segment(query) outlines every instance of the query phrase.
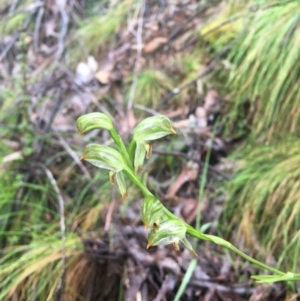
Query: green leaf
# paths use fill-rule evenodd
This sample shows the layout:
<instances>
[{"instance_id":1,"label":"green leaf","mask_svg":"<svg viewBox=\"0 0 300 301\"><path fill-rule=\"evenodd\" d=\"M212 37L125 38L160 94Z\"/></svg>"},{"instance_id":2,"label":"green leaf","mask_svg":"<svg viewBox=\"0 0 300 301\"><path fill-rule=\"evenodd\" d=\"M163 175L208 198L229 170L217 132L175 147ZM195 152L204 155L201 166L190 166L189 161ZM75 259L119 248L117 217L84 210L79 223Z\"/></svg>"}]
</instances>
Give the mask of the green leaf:
<instances>
[{"instance_id":1,"label":"green leaf","mask_svg":"<svg viewBox=\"0 0 300 301\"><path fill-rule=\"evenodd\" d=\"M109 130L113 129L113 124L111 119L106 115L102 113L98 112L93 112L95 113L90 113L82 116L77 119L76 124L77 127L80 134L81 134L94 129L102 129Z\"/></svg>"},{"instance_id":2,"label":"green leaf","mask_svg":"<svg viewBox=\"0 0 300 301\"><path fill-rule=\"evenodd\" d=\"M176 250L180 250L179 249L178 243L181 242L191 251L197 256L191 244L186 238L186 227L183 221L179 219L171 219L160 224L159 229L152 229L149 233L148 238L148 242L147 249L151 246L162 245L167 245L173 243Z\"/></svg>"},{"instance_id":3,"label":"green leaf","mask_svg":"<svg viewBox=\"0 0 300 301\"><path fill-rule=\"evenodd\" d=\"M124 161L121 154L116 150L113 148L107 146L96 144L90 144L86 146L86 147L81 158L82 159L89 162L94 165L100 168L106 169L114 172L118 172L124 169L125 165Z\"/></svg>"}]
</instances>

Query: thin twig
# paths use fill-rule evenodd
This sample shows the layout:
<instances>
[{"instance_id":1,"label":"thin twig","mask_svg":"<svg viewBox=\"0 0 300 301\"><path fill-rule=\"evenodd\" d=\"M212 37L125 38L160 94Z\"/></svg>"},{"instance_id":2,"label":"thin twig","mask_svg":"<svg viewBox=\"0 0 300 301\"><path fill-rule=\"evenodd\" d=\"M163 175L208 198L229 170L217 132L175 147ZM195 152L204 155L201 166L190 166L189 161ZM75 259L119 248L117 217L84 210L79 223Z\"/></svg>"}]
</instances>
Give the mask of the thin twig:
<instances>
[{"instance_id":1,"label":"thin twig","mask_svg":"<svg viewBox=\"0 0 300 301\"><path fill-rule=\"evenodd\" d=\"M49 169L44 165L44 164L40 163L35 164L38 165L44 171L48 178L50 183L54 190L56 194L59 206L60 222L61 239L62 243L61 249L62 255L61 259L62 265L60 279L57 288L57 292L60 291L60 299L63 300L64 291L64 284L63 286L65 272L66 260L65 256L66 252L65 253L66 247L65 219L64 210L64 201L55 179L53 175Z\"/></svg>"},{"instance_id":2,"label":"thin twig","mask_svg":"<svg viewBox=\"0 0 300 301\"><path fill-rule=\"evenodd\" d=\"M135 64L133 82L131 87L129 99L127 105L127 114L132 109L136 88L137 84L138 72L140 68L140 64L142 52L142 44L143 42L142 37L143 23L143 19L145 11L145 4L144 0L142 0L142 1L138 22L138 27L136 36L137 46L137 55Z\"/></svg>"},{"instance_id":3,"label":"thin twig","mask_svg":"<svg viewBox=\"0 0 300 301\"><path fill-rule=\"evenodd\" d=\"M233 285L229 286L229 285L226 286L221 284L217 284L216 286L216 290L220 292L235 292L235 293L240 295L251 294L255 291L254 290L253 288L250 288L246 285L245 285L238 287L237 285ZM190 286L200 288L207 288L209 289L210 287L215 285L211 280L203 279L197 280L191 279L189 283Z\"/></svg>"},{"instance_id":4,"label":"thin twig","mask_svg":"<svg viewBox=\"0 0 300 301\"><path fill-rule=\"evenodd\" d=\"M154 116L156 115L160 115L160 113L154 110L144 106L142 105L137 104L133 105L133 107L142 111L144 111Z\"/></svg>"},{"instance_id":5,"label":"thin twig","mask_svg":"<svg viewBox=\"0 0 300 301\"><path fill-rule=\"evenodd\" d=\"M91 180L92 178L87 169L82 163L77 155L69 145L63 138L62 136L57 133L56 132L56 136L58 137L60 143L67 152L79 167L88 180Z\"/></svg>"}]
</instances>

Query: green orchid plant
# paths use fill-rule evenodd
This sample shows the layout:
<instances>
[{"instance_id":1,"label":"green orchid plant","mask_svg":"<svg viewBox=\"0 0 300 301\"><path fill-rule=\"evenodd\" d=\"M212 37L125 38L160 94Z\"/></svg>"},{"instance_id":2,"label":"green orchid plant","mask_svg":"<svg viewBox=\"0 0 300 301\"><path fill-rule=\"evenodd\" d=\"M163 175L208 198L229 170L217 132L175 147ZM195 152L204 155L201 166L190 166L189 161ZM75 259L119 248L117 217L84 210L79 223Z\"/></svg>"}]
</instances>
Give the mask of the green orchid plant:
<instances>
[{"instance_id":1,"label":"green orchid plant","mask_svg":"<svg viewBox=\"0 0 300 301\"><path fill-rule=\"evenodd\" d=\"M212 235L205 234L198 231L173 214L151 193L138 175L138 170L143 166L145 158L149 158L152 152L151 141L176 133L169 119L162 115L150 117L143 120L135 127L132 140L127 148L114 127L112 120L106 115L99 112L95 112L80 117L76 123L79 133L82 134L94 129L100 129L107 130L114 141L117 148L96 144L91 144L87 145L83 152L81 159L89 162L97 167L109 170L109 178L112 184L116 183L123 200L127 197L126 177L139 188L141 192L145 197L141 205L141 214L145 229L149 228L151 229L148 235L148 241L147 248L152 246L173 244L176 250L179 250L179 242L186 246L196 257L197 255L191 244L187 239L187 235L203 240L214 243L234 252L243 258L263 269L273 273L273 275L260 275L251 277L260 283L270 283L278 281L296 281L300 280L300 274L289 272L285 273L258 261L247 255L222 238Z\"/></svg>"}]
</instances>

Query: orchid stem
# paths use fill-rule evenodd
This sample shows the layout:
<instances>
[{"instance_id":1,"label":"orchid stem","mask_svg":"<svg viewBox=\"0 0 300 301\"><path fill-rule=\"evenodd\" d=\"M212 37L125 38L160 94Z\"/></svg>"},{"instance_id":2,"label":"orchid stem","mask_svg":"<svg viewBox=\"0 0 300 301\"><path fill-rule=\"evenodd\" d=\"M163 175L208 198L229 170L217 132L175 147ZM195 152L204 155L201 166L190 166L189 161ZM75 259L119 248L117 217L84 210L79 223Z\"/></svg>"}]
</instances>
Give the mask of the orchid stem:
<instances>
[{"instance_id":1,"label":"orchid stem","mask_svg":"<svg viewBox=\"0 0 300 301\"><path fill-rule=\"evenodd\" d=\"M129 168L133 170L133 166L129 156L128 152L124 143L122 139L119 135L114 128L109 131L109 132L112 138L118 147L120 152Z\"/></svg>"},{"instance_id":2,"label":"orchid stem","mask_svg":"<svg viewBox=\"0 0 300 301\"><path fill-rule=\"evenodd\" d=\"M145 197L153 195L143 183L141 180L134 172L130 167L126 167L124 170L124 172L128 177L140 190Z\"/></svg>"},{"instance_id":3,"label":"orchid stem","mask_svg":"<svg viewBox=\"0 0 300 301\"><path fill-rule=\"evenodd\" d=\"M271 272L281 276L285 275L285 273L260 262L260 261L256 260L249 256L244 253L227 241L219 237L211 235L207 235L200 232L196 230L192 227L190 225L186 224L187 228L187 234L199 239L209 241L221 246L227 249L232 251L248 261L258 266L263 269L267 270Z\"/></svg>"}]
</instances>

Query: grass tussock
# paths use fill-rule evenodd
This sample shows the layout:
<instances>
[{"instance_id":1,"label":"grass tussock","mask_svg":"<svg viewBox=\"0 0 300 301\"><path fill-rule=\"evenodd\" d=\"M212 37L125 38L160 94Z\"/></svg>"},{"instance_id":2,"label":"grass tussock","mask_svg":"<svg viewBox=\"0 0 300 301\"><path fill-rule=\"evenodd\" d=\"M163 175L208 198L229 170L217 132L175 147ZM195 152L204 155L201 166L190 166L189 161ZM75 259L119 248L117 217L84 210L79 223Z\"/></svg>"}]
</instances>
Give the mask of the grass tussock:
<instances>
[{"instance_id":1,"label":"grass tussock","mask_svg":"<svg viewBox=\"0 0 300 301\"><path fill-rule=\"evenodd\" d=\"M230 53L230 58L233 63L233 68L229 84L234 93L232 100L233 105L231 114L235 124L240 113L241 107L245 101L250 101L249 119L251 124L252 133L256 136L262 134L269 140L275 135L279 134L283 131L288 131L294 133L299 130L300 118L300 92L299 87L300 65L300 53L299 42L300 30L299 13L300 5L299 1L288 1L284 3L272 3L272 1L268 1L268 6L262 6L256 12L249 14L249 19L243 32L234 45ZM253 0L253 4L257 3Z\"/></svg>"},{"instance_id":2,"label":"grass tussock","mask_svg":"<svg viewBox=\"0 0 300 301\"><path fill-rule=\"evenodd\" d=\"M83 21L78 30L76 35L78 39L80 39L85 47L89 53L94 53L100 49L108 46L107 43L110 43L117 33L120 28L124 23L129 12L132 8L133 0L123 0L111 7L109 7L105 13L98 14L93 17L89 17L87 21Z\"/></svg>"},{"instance_id":3,"label":"grass tussock","mask_svg":"<svg viewBox=\"0 0 300 301\"><path fill-rule=\"evenodd\" d=\"M236 172L236 177L228 183L229 197L227 212L227 217L230 222L231 226L238 225L239 230L238 238L242 237L247 245L254 246L260 244L260 248L266 250L266 254L273 255L278 259L278 265L282 265L290 270L295 271L300 262L298 254L300 250L300 233L299 229L300 217L300 191L299 187L300 175L299 164L300 166L300 156L299 154L300 144L299 140L291 139L287 141L274 144L261 146L244 154L246 159Z\"/></svg>"},{"instance_id":4,"label":"grass tussock","mask_svg":"<svg viewBox=\"0 0 300 301\"><path fill-rule=\"evenodd\" d=\"M52 300L57 292L62 271L62 260L64 256L66 265L65 272L65 295L71 297L67 300L78 300L81 296L80 285L73 287L72 283L67 282L76 278L77 283L86 281L85 267L77 266L77 273L74 277L74 272L71 268L73 262L84 253L84 244L75 229L78 228L80 233L85 237L91 231L95 231L103 222L102 208L106 208L104 204L111 199L107 193L108 183L107 176L100 172L95 172L95 178L88 183L80 179L81 175L77 175L73 171L74 178L70 179L74 186L70 187L70 191L64 190L64 196L69 200L65 204L65 223L66 227L65 234L65 256L62 250L62 235L60 225L60 217L57 196L50 184L43 174L35 170L36 178L32 172L30 183L24 181L24 176L21 172L17 177L16 172L24 162L20 161L15 164L2 164L2 171L0 175L0 286L0 300ZM99 195L94 193L94 186L97 182L97 191L104 197L99 200ZM9 150L3 149L3 153L7 154ZM21 191L21 199L17 198Z\"/></svg>"},{"instance_id":5,"label":"grass tussock","mask_svg":"<svg viewBox=\"0 0 300 301\"><path fill-rule=\"evenodd\" d=\"M163 95L168 91L172 90L173 86L173 82L164 72L157 70L152 69L148 69L142 71L138 74L136 88L134 98L134 104L141 104L147 107L154 108L160 102ZM129 98L131 86L127 93Z\"/></svg>"},{"instance_id":6,"label":"grass tussock","mask_svg":"<svg viewBox=\"0 0 300 301\"><path fill-rule=\"evenodd\" d=\"M4 301L7 300L52 300L56 291L61 274L62 256L62 243L56 228L55 231L48 230L35 237L35 240L30 243L6 248L2 250L2 254L0 262L1 269L0 280L0 299ZM80 238L75 235L68 235L66 238L65 256L67 263L77 256L82 252L82 244Z\"/></svg>"}]
</instances>

